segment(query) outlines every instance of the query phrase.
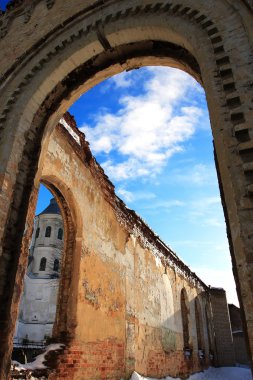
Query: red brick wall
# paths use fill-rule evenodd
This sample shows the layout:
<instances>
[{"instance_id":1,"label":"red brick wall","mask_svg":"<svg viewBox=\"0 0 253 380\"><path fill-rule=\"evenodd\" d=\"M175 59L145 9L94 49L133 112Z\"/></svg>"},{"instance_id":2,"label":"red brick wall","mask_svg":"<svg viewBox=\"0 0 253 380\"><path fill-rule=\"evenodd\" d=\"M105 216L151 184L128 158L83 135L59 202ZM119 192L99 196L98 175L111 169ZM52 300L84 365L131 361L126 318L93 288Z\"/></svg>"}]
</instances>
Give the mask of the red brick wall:
<instances>
[{"instance_id":1,"label":"red brick wall","mask_svg":"<svg viewBox=\"0 0 253 380\"><path fill-rule=\"evenodd\" d=\"M171 376L175 376L186 375L184 374L200 371L204 368L208 367L207 359L201 362L195 352L190 359L185 359L183 351L177 351L169 353L163 352L150 351L148 361L147 368L147 372L149 376L158 377L165 377L169 372Z\"/></svg>"},{"instance_id":2,"label":"red brick wall","mask_svg":"<svg viewBox=\"0 0 253 380\"><path fill-rule=\"evenodd\" d=\"M118 380L125 376L125 348L123 343L112 339L103 341L84 343L83 344L73 343L61 353L58 359L57 369L50 375L49 379L54 380L66 379L71 380L75 376L77 379L80 372L80 379L87 380L94 379L109 379Z\"/></svg>"}]
</instances>

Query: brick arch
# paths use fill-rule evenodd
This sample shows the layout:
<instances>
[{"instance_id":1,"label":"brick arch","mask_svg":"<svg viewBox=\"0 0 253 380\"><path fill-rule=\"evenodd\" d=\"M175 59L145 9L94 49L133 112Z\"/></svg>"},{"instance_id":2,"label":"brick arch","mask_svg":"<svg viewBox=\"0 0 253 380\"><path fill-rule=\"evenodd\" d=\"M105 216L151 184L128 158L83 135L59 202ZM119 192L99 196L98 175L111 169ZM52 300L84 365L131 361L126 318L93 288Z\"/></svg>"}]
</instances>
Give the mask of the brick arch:
<instances>
[{"instance_id":1,"label":"brick arch","mask_svg":"<svg viewBox=\"0 0 253 380\"><path fill-rule=\"evenodd\" d=\"M73 288L77 285L73 280L76 263L78 266L78 258L76 252L76 237L78 233L75 219L75 206L73 201L68 197L64 196L64 184L62 187L57 179L43 177L40 182L48 188L55 198L60 209L63 221L64 235L64 241L61 265L61 273L59 286L55 321L53 329L53 338L59 341L67 343L73 338L74 331L73 327L76 326L75 317L76 319L76 308L77 300L73 298Z\"/></svg>"},{"instance_id":2,"label":"brick arch","mask_svg":"<svg viewBox=\"0 0 253 380\"><path fill-rule=\"evenodd\" d=\"M252 51L244 27L251 16L241 1L238 6L241 13L236 14L227 1L221 0L217 9L203 2L197 7L195 2L188 0L164 2L120 2L102 1L86 7L80 5L78 1L73 1L72 14L62 13L62 1L37 1L32 8L27 6L25 1L13 2L13 6L1 18L1 51L9 52L12 47L13 65L3 59L0 102L1 106L0 127L2 139L0 143L2 168L1 174L2 194L1 238L4 255L0 258L3 274L0 285L1 308L0 313L1 321L7 323L1 346L8 345L8 335L12 329L7 317L10 310L10 299L13 291L9 291L6 298L6 289L14 289L16 271L18 264L17 247L21 245L22 235L28 204L28 197L31 191L41 147L42 137L52 129L61 115L80 94L105 78L123 70L137 67L147 64L160 64L174 66L185 70L202 83L207 95L215 146L220 183L237 282L252 344L253 340L251 323L252 293L251 243L252 235L249 225L252 221L252 149L251 128L252 110L250 104L252 89L252 69L248 62ZM41 24L40 11L50 19L54 19L54 24L45 22L42 35L37 34ZM15 44L15 29L28 36L21 45ZM33 26L37 19L37 27ZM247 12L247 18L242 17ZM7 364L5 355L3 361Z\"/></svg>"}]
</instances>

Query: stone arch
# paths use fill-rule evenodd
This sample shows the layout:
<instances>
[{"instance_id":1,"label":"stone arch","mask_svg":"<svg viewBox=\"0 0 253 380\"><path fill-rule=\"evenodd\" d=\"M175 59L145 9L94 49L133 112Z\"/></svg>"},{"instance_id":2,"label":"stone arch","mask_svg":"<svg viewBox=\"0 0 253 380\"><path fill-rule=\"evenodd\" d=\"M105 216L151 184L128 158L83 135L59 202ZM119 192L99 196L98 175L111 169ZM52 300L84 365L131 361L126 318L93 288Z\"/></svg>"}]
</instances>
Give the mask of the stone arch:
<instances>
[{"instance_id":1,"label":"stone arch","mask_svg":"<svg viewBox=\"0 0 253 380\"><path fill-rule=\"evenodd\" d=\"M75 305L76 300L73 299L73 290L76 285L73 276L75 262L74 258L77 230L75 221L73 215L75 215L75 206L71 201L71 208L70 205L70 199L68 199L63 195L64 186L61 186L60 182L55 179L43 177L40 182L46 186L51 192L55 198L60 209L63 221L64 235L64 242L61 263L61 273L59 286L55 321L53 329L53 338L67 343L73 336L73 325L75 325L75 314L76 310Z\"/></svg>"},{"instance_id":2,"label":"stone arch","mask_svg":"<svg viewBox=\"0 0 253 380\"><path fill-rule=\"evenodd\" d=\"M21 244L28 203L41 147L42 136L47 136L65 110L81 93L107 77L123 70L135 68L147 64L160 64L178 67L188 72L201 82L206 92L213 132L219 178L236 278L246 319L250 323L252 303L252 268L250 261L252 250L250 225L252 221L252 152L253 148L251 131L252 109L250 101L252 92L252 67L249 63L252 47L249 41L251 32L246 29L252 19L251 9L242 1L237 3L238 14L227 0L221 0L218 7L210 7L205 1L197 5L191 0L163 2L138 0L134 2L122 1L115 4L110 0L85 7L74 0L70 14L65 12L61 1L39 1L31 8L19 4L19 13L11 9L2 17L0 46L2 52L12 51L14 63L9 66L9 59L2 62L0 123L1 133L0 149L2 194L1 199L1 227L0 236L2 243L1 267L3 272L0 285L1 308L0 317L4 324L5 336L0 337L3 353L9 344L7 336L11 336L13 321L9 322L12 294L17 300L20 290L15 282L19 258L16 250ZM15 30L30 36L20 46L16 46ZM50 21L43 26L44 35L39 35L42 10ZM4 367L8 366L7 354L3 354ZM252 345L253 339L252 329L248 329ZM36 19L38 27L33 26Z\"/></svg>"}]
</instances>

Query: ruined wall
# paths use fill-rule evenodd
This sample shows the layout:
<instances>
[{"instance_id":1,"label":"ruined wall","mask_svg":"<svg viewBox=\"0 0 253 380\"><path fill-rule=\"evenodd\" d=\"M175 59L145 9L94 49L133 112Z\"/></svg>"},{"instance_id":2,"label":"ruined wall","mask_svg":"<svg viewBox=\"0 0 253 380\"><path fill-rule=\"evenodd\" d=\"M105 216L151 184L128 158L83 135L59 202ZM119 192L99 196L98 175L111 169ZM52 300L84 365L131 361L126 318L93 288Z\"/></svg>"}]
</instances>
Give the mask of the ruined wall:
<instances>
[{"instance_id":1,"label":"ruined wall","mask_svg":"<svg viewBox=\"0 0 253 380\"><path fill-rule=\"evenodd\" d=\"M58 188L65 198L77 228L75 249L71 254L79 274L72 277L72 283L77 282L76 293L70 296L77 300L76 316L76 324L72 327L71 338L64 353L64 358L52 378L62 378L63 374L67 373L68 378L97 379L109 378L113 379L126 378L135 370L145 375L160 377L169 374L173 376L199 370L209 364L209 346L205 308L208 303L205 284L183 264L173 252L163 244L160 240L134 212L126 208L121 200L115 196L113 187L91 154L82 134L76 128L73 120L68 114L56 127L42 151L37 178ZM189 328L189 347L190 357L185 359L180 296L184 287L187 297ZM200 359L198 353L195 313L195 300L198 295L201 317L203 322L205 358Z\"/></svg>"},{"instance_id":2,"label":"ruined wall","mask_svg":"<svg viewBox=\"0 0 253 380\"><path fill-rule=\"evenodd\" d=\"M229 309L229 313L230 317L232 334L233 338L233 343L236 363L247 365L249 365L250 361L249 360L249 353L248 353L245 339L245 335L243 329L241 314L240 308L232 304L228 304Z\"/></svg>"},{"instance_id":3,"label":"ruined wall","mask_svg":"<svg viewBox=\"0 0 253 380\"><path fill-rule=\"evenodd\" d=\"M164 65L180 68L194 76L203 86L206 93L219 169L227 224L231 245L231 253L239 297L244 317L244 326L253 352L253 265L252 261L253 177L252 109L253 37L253 9L251 0L216 0L214 7L213 2L201 0L172 0L162 2L158 0L105 0L101 1L81 0L71 0L71 8L61 0L14 0L6 13L0 14L0 164L0 242L0 322L3 327L0 331L0 376L6 378L10 362L11 344L26 261L25 255L20 253L30 195L33 188L41 147L42 135L51 131L61 116L80 94L106 78L122 71L146 65ZM65 299L70 296L68 289L70 278L65 277ZM75 325L75 319L70 323L67 319L61 326ZM80 246L80 242L72 239L72 243ZM73 224L72 233L76 232Z\"/></svg>"},{"instance_id":4,"label":"ruined wall","mask_svg":"<svg viewBox=\"0 0 253 380\"><path fill-rule=\"evenodd\" d=\"M235 365L235 356L233 344L232 333L230 322L228 307L226 296L224 289L215 288L211 288L209 291L211 303L212 312L213 316L213 322L215 334L215 344L216 352L215 350L216 361L216 365L221 366L231 366Z\"/></svg>"}]
</instances>

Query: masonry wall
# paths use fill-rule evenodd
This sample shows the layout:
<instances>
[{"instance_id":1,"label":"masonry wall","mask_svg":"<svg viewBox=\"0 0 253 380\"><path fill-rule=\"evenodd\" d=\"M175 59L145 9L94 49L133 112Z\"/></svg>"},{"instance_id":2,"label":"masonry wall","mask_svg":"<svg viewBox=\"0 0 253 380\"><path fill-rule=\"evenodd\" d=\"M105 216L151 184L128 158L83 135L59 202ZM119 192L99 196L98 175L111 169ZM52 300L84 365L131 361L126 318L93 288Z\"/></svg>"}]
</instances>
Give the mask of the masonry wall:
<instances>
[{"instance_id":1,"label":"masonry wall","mask_svg":"<svg viewBox=\"0 0 253 380\"><path fill-rule=\"evenodd\" d=\"M225 291L223 289L215 288L210 288L210 295L212 311L213 319L213 326L215 338L215 346L216 350L215 355L215 359L216 365L221 366L231 366L235 365L235 355L234 351L232 333Z\"/></svg>"},{"instance_id":2,"label":"masonry wall","mask_svg":"<svg viewBox=\"0 0 253 380\"><path fill-rule=\"evenodd\" d=\"M236 363L247 365L251 364L250 363L249 355L247 346L246 345L245 334L243 330L241 314L241 309L236 306L232 304L228 304L229 309L229 313L230 317L232 334L233 338L233 343L235 355L235 359Z\"/></svg>"},{"instance_id":3,"label":"masonry wall","mask_svg":"<svg viewBox=\"0 0 253 380\"><path fill-rule=\"evenodd\" d=\"M42 152L37 179L55 186L61 191L71 211L76 229L76 242L74 251L67 254L72 255L75 271L72 277L71 298L77 300L75 315L71 315L76 324L70 326L71 335L57 369L51 378L86 379L127 379L134 370L144 375L160 377L167 375L175 376L199 370L209 364L209 349L205 309L208 302L205 284L185 266L169 248L165 247L156 235L131 210L127 210L123 203L114 194L113 187L93 158L88 155L87 146L82 149L83 138L78 131L72 126L74 132L70 134L60 123L52 133ZM190 357L185 358L184 351L180 296L182 288L185 288L188 300ZM195 318L195 300L198 295L200 303L203 325L205 348L205 358L199 359ZM64 313L73 313L73 310L66 309ZM68 120L69 125L73 124L70 116Z\"/></svg>"}]
</instances>

